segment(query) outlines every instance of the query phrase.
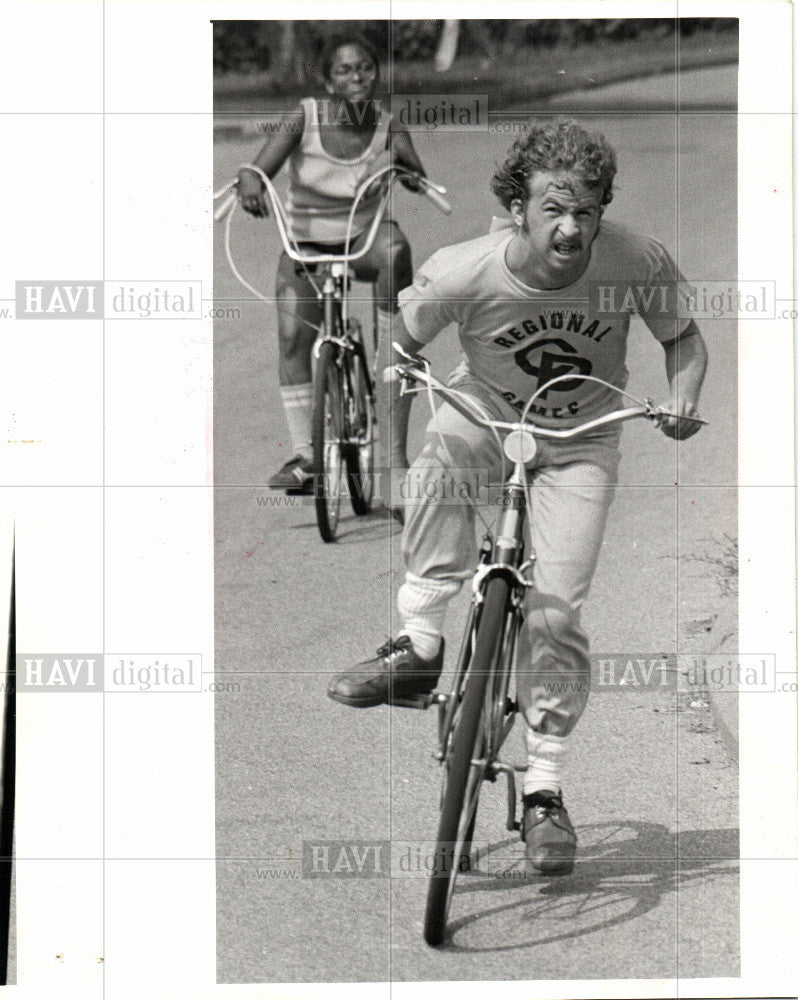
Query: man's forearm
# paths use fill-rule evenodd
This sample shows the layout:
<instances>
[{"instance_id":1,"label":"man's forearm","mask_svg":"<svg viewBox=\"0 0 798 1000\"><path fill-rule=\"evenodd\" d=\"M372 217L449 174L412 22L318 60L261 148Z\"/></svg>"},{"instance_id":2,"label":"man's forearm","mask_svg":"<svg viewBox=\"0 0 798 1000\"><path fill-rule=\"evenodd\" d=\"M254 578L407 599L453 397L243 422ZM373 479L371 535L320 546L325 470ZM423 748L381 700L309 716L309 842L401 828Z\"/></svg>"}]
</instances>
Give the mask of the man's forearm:
<instances>
[{"instance_id":1,"label":"man's forearm","mask_svg":"<svg viewBox=\"0 0 798 1000\"><path fill-rule=\"evenodd\" d=\"M380 448L383 467L407 468L407 438L412 396L408 394L401 395L401 381L391 377L390 367L404 359L393 347L394 342L409 354L416 354L423 346L410 335L399 312L392 316L391 344L379 343L376 370L376 388L377 418L380 429Z\"/></svg>"},{"instance_id":2,"label":"man's forearm","mask_svg":"<svg viewBox=\"0 0 798 1000\"><path fill-rule=\"evenodd\" d=\"M680 337L665 346L666 374L672 393L696 401L700 394L707 366L707 351L702 337L695 323L691 323Z\"/></svg>"}]
</instances>

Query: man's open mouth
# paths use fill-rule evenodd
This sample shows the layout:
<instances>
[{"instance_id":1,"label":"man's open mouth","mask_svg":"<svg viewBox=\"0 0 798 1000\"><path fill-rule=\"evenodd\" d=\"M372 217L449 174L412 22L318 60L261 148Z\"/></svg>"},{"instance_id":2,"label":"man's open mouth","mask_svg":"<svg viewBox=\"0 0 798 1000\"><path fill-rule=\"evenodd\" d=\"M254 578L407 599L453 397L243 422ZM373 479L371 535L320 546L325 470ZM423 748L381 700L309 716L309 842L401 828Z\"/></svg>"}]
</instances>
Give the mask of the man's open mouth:
<instances>
[{"instance_id":1,"label":"man's open mouth","mask_svg":"<svg viewBox=\"0 0 798 1000\"><path fill-rule=\"evenodd\" d=\"M577 255L581 250L581 245L577 243L568 243L558 242L554 244L554 251L560 256L569 258Z\"/></svg>"}]
</instances>

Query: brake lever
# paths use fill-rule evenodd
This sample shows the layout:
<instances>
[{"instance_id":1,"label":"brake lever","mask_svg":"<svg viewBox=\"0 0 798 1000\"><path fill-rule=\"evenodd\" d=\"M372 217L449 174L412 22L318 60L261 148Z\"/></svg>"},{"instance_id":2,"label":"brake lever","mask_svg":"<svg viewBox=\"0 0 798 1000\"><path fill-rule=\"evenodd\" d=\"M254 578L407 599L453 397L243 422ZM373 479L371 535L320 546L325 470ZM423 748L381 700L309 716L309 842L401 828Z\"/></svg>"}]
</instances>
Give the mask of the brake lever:
<instances>
[{"instance_id":1,"label":"brake lever","mask_svg":"<svg viewBox=\"0 0 798 1000\"><path fill-rule=\"evenodd\" d=\"M709 421L697 416L680 415L666 411L655 405L652 399L646 398L644 401L646 408L646 418L652 420L658 428L664 418L672 417L678 420L690 420L705 426L709 425Z\"/></svg>"},{"instance_id":2,"label":"brake lever","mask_svg":"<svg viewBox=\"0 0 798 1000\"><path fill-rule=\"evenodd\" d=\"M422 392L424 388L424 383L417 377L415 373L424 369L423 364L394 365L392 370L396 373L396 377L401 381L400 391L400 395Z\"/></svg>"}]
</instances>

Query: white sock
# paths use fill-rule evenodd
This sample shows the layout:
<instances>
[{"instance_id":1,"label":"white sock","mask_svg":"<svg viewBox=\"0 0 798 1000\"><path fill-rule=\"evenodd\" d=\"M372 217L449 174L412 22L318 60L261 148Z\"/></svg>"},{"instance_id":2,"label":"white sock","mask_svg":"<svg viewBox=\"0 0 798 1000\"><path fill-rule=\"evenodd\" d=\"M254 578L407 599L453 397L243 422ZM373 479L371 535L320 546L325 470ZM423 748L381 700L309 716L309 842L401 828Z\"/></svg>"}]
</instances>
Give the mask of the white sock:
<instances>
[{"instance_id":1,"label":"white sock","mask_svg":"<svg viewBox=\"0 0 798 1000\"><path fill-rule=\"evenodd\" d=\"M280 390L294 455L300 455L305 458L310 458L312 454L312 430L313 386L311 382L297 385L281 386Z\"/></svg>"},{"instance_id":2,"label":"white sock","mask_svg":"<svg viewBox=\"0 0 798 1000\"><path fill-rule=\"evenodd\" d=\"M402 621L402 633L408 635L418 656L428 660L433 659L439 651L445 616L449 601L457 594L462 584L460 580L445 580L425 579L407 572L404 584L400 587L397 600L400 617Z\"/></svg>"},{"instance_id":3,"label":"white sock","mask_svg":"<svg viewBox=\"0 0 798 1000\"><path fill-rule=\"evenodd\" d=\"M544 734L528 729L527 734L528 768L524 775L523 790L524 795L546 789L561 794L561 774L568 750L568 738Z\"/></svg>"}]
</instances>

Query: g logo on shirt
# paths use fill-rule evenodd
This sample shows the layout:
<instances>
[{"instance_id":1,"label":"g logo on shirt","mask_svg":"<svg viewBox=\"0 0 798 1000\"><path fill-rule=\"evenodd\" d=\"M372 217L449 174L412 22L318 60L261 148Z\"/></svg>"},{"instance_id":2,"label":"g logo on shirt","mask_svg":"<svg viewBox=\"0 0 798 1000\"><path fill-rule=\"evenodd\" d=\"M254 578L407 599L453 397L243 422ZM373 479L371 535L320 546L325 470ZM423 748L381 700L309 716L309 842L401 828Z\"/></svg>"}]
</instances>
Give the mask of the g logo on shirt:
<instances>
[{"instance_id":1,"label":"g logo on shirt","mask_svg":"<svg viewBox=\"0 0 798 1000\"><path fill-rule=\"evenodd\" d=\"M590 375L593 366L590 361L579 356L575 347L560 338L548 338L529 345L514 353L515 362L525 373L537 378L537 388L557 376L563 376L573 372L583 375ZM579 376L559 382L550 389L554 392L574 392L585 380ZM552 346L557 347L562 354L541 349ZM545 399L549 391L544 389L539 398Z\"/></svg>"}]
</instances>

